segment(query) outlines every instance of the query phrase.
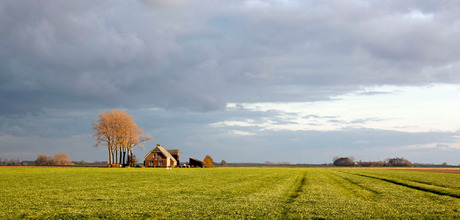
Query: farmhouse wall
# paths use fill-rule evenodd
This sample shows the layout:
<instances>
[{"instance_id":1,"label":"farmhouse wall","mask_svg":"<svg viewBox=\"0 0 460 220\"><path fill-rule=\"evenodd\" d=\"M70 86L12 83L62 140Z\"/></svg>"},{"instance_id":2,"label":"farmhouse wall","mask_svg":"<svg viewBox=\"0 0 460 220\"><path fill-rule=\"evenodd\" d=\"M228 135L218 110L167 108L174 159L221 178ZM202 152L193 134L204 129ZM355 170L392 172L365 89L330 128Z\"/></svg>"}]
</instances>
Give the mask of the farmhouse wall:
<instances>
[{"instance_id":1,"label":"farmhouse wall","mask_svg":"<svg viewBox=\"0 0 460 220\"><path fill-rule=\"evenodd\" d=\"M175 166L174 161L173 161L170 159L160 155L156 155L153 153L150 154L152 155L148 155L145 159L144 162L144 166L147 167L171 167Z\"/></svg>"}]
</instances>

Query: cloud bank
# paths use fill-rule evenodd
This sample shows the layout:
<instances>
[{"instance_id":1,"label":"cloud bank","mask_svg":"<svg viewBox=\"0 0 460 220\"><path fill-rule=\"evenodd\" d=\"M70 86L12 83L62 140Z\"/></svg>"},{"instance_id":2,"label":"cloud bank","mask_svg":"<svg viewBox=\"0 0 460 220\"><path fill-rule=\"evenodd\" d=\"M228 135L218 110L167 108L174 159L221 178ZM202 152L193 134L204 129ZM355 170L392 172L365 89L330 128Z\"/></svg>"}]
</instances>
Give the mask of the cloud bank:
<instances>
[{"instance_id":1,"label":"cloud bank","mask_svg":"<svg viewBox=\"0 0 460 220\"><path fill-rule=\"evenodd\" d=\"M61 108L66 109L104 107L157 107L203 111L223 109L228 102L282 102L326 100L333 96L356 90L363 86L386 85L416 85L434 83L459 83L460 46L457 42L460 31L458 5L447 1L434 3L387 1L332 1L328 2L306 1L199 1L84 1L72 2L36 1L8 1L0 4L0 59L2 114L25 113L36 113L46 108Z\"/></svg>"},{"instance_id":2,"label":"cloud bank","mask_svg":"<svg viewBox=\"0 0 460 220\"><path fill-rule=\"evenodd\" d=\"M398 95L399 88L444 85L455 88L445 98L446 102L455 103L460 81L460 24L459 5L451 1L316 1L258 0L236 1L134 0L70 1L62 2L40 0L36 1L0 1L0 124L1 150L6 153L8 146L20 143L25 147L16 151L23 153L34 138L46 138L49 145L62 143L62 139L74 140L78 136L81 143L90 143L91 123L97 119L97 112L113 108L122 108L136 115L147 130L175 146L174 140L182 139L177 144L190 147L190 153L211 148L209 143L194 140L202 145L193 144L192 133L216 144L215 154L225 155L230 145L237 144L246 148L249 155L254 155L282 140L285 131L295 140L314 143L298 136L307 137L334 132L343 132L351 137L356 130L370 135L379 130L398 138L398 131L411 137L409 129L397 129L398 123L390 125L394 117L380 117L381 109L362 118L343 112L335 114L308 113L296 114L276 108L271 111L258 111L246 109L253 104L310 103L333 102L350 94L369 97ZM433 133L439 135L455 136L459 125L453 122L435 125L447 127L439 130L421 129L419 134ZM422 143L393 139L401 146L443 146L454 141L441 138ZM374 142L361 136L348 141L356 146ZM261 133L250 126L235 127L235 123L249 123L265 131ZM437 109L427 122L436 121L436 115L448 115ZM269 129L270 127L291 128L296 122L302 129ZM312 149L324 149L325 144L318 140ZM176 131L186 138L174 137L169 131ZM245 144L226 137L241 137ZM391 86L395 89L379 91L371 88L385 88ZM230 105L241 108L241 111L228 110ZM420 127L428 128L423 117ZM319 136L327 140L331 139L329 135ZM391 144L380 143L381 149ZM269 135L264 142L260 135ZM212 137L213 131L222 132ZM458 105L448 106L457 109Z\"/></svg>"}]
</instances>

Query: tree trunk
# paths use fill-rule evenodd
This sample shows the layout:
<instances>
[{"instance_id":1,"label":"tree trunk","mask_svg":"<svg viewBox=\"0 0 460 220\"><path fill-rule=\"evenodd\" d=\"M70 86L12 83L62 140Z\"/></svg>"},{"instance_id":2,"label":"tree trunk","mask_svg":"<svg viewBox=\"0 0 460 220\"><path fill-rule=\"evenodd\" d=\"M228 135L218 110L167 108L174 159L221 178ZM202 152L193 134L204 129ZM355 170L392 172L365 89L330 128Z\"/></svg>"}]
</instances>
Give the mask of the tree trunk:
<instances>
[{"instance_id":1,"label":"tree trunk","mask_svg":"<svg viewBox=\"0 0 460 220\"><path fill-rule=\"evenodd\" d=\"M127 162L129 166L133 166L132 161L131 149L129 148L128 147L127 153L128 161Z\"/></svg>"},{"instance_id":2,"label":"tree trunk","mask_svg":"<svg viewBox=\"0 0 460 220\"><path fill-rule=\"evenodd\" d=\"M118 163L118 149L116 149L115 152L115 164Z\"/></svg>"},{"instance_id":3,"label":"tree trunk","mask_svg":"<svg viewBox=\"0 0 460 220\"><path fill-rule=\"evenodd\" d=\"M131 161L132 166L135 166L135 161L136 163L135 158L133 153L133 149L131 147L130 151L130 155Z\"/></svg>"},{"instance_id":4,"label":"tree trunk","mask_svg":"<svg viewBox=\"0 0 460 220\"><path fill-rule=\"evenodd\" d=\"M119 164L122 164L122 149L120 149L119 156L120 156L119 159Z\"/></svg>"},{"instance_id":5,"label":"tree trunk","mask_svg":"<svg viewBox=\"0 0 460 220\"><path fill-rule=\"evenodd\" d=\"M110 149L108 149L109 157L109 165L113 164L112 163L111 158L111 154Z\"/></svg>"},{"instance_id":6,"label":"tree trunk","mask_svg":"<svg viewBox=\"0 0 460 220\"><path fill-rule=\"evenodd\" d=\"M125 161L126 163L125 157L126 159L126 149L124 149L123 152L123 161L122 161L124 166L125 165L126 165Z\"/></svg>"},{"instance_id":7,"label":"tree trunk","mask_svg":"<svg viewBox=\"0 0 460 220\"><path fill-rule=\"evenodd\" d=\"M136 165L133 163L135 163L133 155L133 151L131 147L130 151L131 159L132 166Z\"/></svg>"}]
</instances>

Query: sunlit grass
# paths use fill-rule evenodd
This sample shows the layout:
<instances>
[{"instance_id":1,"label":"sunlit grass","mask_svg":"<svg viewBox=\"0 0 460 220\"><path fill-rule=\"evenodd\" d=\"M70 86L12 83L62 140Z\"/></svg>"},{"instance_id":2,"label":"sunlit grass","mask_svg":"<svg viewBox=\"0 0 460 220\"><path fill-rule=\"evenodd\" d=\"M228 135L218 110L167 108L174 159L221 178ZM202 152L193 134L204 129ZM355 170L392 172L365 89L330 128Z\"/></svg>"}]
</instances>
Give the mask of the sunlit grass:
<instances>
[{"instance_id":1,"label":"sunlit grass","mask_svg":"<svg viewBox=\"0 0 460 220\"><path fill-rule=\"evenodd\" d=\"M291 206L292 211L289 217L296 218L300 217L313 218L332 218L336 219L351 218L380 218L401 219L414 218L418 219L423 218L450 218L454 219L460 217L460 199L450 196L444 196L421 190L411 188L382 180L359 175L358 174L367 173L367 170L355 169L351 170L339 169L319 169L315 170L310 170L306 183L302 189L302 192L298 198ZM395 171L387 170L379 170L387 176L390 176ZM450 173L449 178L460 180L458 175ZM429 177L432 173L424 173ZM410 175L411 171L405 171Z\"/></svg>"},{"instance_id":2,"label":"sunlit grass","mask_svg":"<svg viewBox=\"0 0 460 220\"><path fill-rule=\"evenodd\" d=\"M210 218L215 219L229 219L266 218L270 219L301 218L436 218L458 219L460 215L460 199L454 196L442 195L382 180L389 179L410 184L421 184L426 187L432 186L447 190L455 196L459 191L460 174L416 173L410 171L342 169L267 168L174 169L170 170L162 169L135 168L119 169L91 168L0 168L0 219L31 218L112 218L137 219L141 218L180 219Z\"/></svg>"}]
</instances>

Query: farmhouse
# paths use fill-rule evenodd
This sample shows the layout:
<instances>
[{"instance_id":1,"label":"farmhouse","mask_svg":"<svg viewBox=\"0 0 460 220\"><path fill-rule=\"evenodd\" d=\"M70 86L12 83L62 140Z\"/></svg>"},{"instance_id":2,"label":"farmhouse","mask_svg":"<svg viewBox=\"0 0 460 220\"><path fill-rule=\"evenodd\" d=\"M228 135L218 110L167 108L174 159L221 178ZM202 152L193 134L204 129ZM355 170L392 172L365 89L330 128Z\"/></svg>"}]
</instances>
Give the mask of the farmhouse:
<instances>
[{"instance_id":1,"label":"farmhouse","mask_svg":"<svg viewBox=\"0 0 460 220\"><path fill-rule=\"evenodd\" d=\"M159 144L155 147L155 148L146 155L144 159L144 166L147 167L174 167L178 165L179 161L180 153L178 149L168 150L163 147Z\"/></svg>"}]
</instances>

